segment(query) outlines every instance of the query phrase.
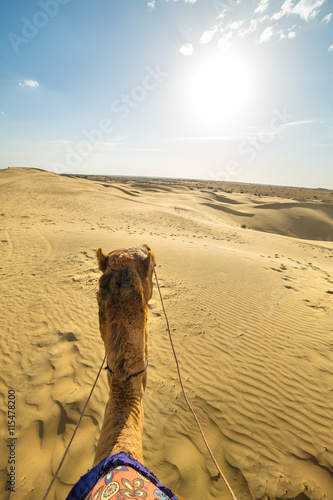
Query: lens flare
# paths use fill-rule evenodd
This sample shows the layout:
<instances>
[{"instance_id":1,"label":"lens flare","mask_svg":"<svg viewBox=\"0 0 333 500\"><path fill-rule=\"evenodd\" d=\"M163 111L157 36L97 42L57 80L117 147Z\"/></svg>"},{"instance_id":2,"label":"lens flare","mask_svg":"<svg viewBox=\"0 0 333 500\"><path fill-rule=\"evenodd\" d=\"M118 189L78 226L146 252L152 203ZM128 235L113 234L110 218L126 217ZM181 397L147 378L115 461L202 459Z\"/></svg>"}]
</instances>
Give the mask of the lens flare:
<instances>
[{"instance_id":1,"label":"lens flare","mask_svg":"<svg viewBox=\"0 0 333 500\"><path fill-rule=\"evenodd\" d=\"M193 112L200 119L213 124L218 123L222 123L231 118L240 114L246 107L250 100L253 86L253 79L249 66L240 58L230 54L222 54L208 59L196 67L190 78L189 89L190 105Z\"/></svg>"}]
</instances>

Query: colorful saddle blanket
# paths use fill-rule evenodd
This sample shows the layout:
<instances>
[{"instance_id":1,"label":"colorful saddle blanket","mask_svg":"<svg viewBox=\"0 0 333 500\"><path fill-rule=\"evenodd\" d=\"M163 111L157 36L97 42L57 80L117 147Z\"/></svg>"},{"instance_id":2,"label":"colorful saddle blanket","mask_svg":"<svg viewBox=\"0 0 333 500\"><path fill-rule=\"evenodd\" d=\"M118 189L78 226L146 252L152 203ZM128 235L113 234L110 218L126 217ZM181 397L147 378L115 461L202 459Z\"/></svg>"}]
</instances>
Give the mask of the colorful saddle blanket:
<instances>
[{"instance_id":1,"label":"colorful saddle blanket","mask_svg":"<svg viewBox=\"0 0 333 500\"><path fill-rule=\"evenodd\" d=\"M142 464L125 453L121 452L103 460L80 479L72 489L68 495L66 500L107 500L111 499L116 500L139 499L143 498L147 500L178 500L171 490L160 483L154 474L147 469Z\"/></svg>"}]
</instances>

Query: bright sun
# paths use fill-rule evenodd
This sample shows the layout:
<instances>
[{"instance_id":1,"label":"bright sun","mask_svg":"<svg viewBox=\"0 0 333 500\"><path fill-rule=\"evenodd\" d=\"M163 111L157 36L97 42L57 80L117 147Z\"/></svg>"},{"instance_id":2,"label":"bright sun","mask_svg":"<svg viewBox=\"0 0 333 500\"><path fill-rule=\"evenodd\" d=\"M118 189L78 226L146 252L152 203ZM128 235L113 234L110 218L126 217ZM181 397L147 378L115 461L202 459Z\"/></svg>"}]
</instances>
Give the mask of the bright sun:
<instances>
[{"instance_id":1,"label":"bright sun","mask_svg":"<svg viewBox=\"0 0 333 500\"><path fill-rule=\"evenodd\" d=\"M221 54L205 60L202 64L197 67L191 76L190 85L190 104L193 111L203 120L207 123L214 124L223 123L227 120L239 114L246 106L250 99L251 92L253 85L253 79L249 68L246 63L236 56L228 54Z\"/></svg>"}]
</instances>

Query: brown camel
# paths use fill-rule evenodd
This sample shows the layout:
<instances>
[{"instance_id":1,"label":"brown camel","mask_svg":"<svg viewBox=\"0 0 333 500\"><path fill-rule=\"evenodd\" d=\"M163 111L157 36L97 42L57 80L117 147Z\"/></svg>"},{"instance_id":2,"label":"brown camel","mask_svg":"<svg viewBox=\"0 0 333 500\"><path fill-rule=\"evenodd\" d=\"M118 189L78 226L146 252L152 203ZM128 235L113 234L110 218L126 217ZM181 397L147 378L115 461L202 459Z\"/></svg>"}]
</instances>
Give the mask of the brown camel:
<instances>
[{"instance_id":1,"label":"brown camel","mask_svg":"<svg viewBox=\"0 0 333 500\"><path fill-rule=\"evenodd\" d=\"M116 250L105 256L100 248L97 252L99 268L103 273L100 279L98 296L100 332L105 345L108 371L109 397L105 410L104 419L94 461L94 468L81 478L68 495L67 500L99 500L113 497L117 492L124 498L133 498L185 500L174 495L170 489L160 483L156 476L143 465L142 441L143 419L142 399L146 386L147 378L148 356L147 328L148 302L152 296L153 284L152 280L155 263L154 254L146 244L138 248Z\"/></svg>"},{"instance_id":2,"label":"brown camel","mask_svg":"<svg viewBox=\"0 0 333 500\"><path fill-rule=\"evenodd\" d=\"M117 250L105 256L100 248L97 252L99 268L103 273L100 280L97 296L99 308L99 319L101 336L105 345L108 367L109 399L106 407L103 424L95 456L94 465L98 464L103 458L122 451L127 453L140 462L143 463L142 444L143 416L142 397L146 386L148 353L147 330L148 302L152 295L153 286L152 277L155 263L154 254L146 244L138 248Z\"/></svg>"}]
</instances>

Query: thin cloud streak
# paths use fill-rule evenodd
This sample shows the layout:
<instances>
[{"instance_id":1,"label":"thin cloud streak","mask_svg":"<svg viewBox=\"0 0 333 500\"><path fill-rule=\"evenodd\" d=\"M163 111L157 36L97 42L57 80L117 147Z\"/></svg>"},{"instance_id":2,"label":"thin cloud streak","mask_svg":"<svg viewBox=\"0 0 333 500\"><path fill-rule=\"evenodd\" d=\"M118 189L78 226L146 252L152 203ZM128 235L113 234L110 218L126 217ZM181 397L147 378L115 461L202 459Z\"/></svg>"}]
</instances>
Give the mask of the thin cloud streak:
<instances>
[{"instance_id":1,"label":"thin cloud streak","mask_svg":"<svg viewBox=\"0 0 333 500\"><path fill-rule=\"evenodd\" d=\"M279 125L275 131L270 130L269 127L254 127L250 130L246 130L242 131L238 134L231 134L219 136L192 136L172 137L165 140L165 142L170 143L204 142L228 142L237 141L249 138L258 136L259 134L264 135L273 135L281 133L285 129L318 123L320 121L317 119L310 119L308 120L297 120Z\"/></svg>"},{"instance_id":2,"label":"thin cloud streak","mask_svg":"<svg viewBox=\"0 0 333 500\"><path fill-rule=\"evenodd\" d=\"M327 24L329 23L331 19L333 14L331 13L328 14L322 19L321 23L325 23Z\"/></svg>"},{"instance_id":3,"label":"thin cloud streak","mask_svg":"<svg viewBox=\"0 0 333 500\"><path fill-rule=\"evenodd\" d=\"M19 82L19 87L31 87L29 88L39 87L39 83L30 79L26 79L22 82Z\"/></svg>"}]
</instances>

